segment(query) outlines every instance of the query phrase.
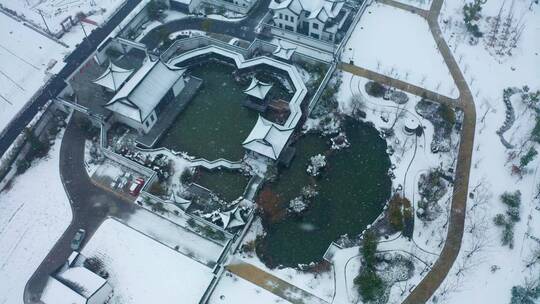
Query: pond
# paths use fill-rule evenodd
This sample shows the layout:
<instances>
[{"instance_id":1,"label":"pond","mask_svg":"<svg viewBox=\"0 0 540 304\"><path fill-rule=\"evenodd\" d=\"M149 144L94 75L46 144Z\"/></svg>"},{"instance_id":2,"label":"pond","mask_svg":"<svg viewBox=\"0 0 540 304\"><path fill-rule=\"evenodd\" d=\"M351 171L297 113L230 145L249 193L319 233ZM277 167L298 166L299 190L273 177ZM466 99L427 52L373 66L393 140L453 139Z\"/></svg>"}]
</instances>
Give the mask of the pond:
<instances>
[{"instance_id":1,"label":"pond","mask_svg":"<svg viewBox=\"0 0 540 304\"><path fill-rule=\"evenodd\" d=\"M240 160L244 154L242 144L255 124L257 117L257 113L242 106L242 102L247 98L243 92L244 88L234 81L233 74L235 67L213 61L209 61L201 65L193 66L191 70L191 74L204 80L201 89L187 107L177 118L170 128L158 143L158 146L163 146L178 151L185 151L191 156L212 160L223 158L233 161Z\"/></svg>"},{"instance_id":2,"label":"pond","mask_svg":"<svg viewBox=\"0 0 540 304\"><path fill-rule=\"evenodd\" d=\"M296 144L296 156L290 168L281 170L277 181L267 185L259 197L259 204L263 196L275 196L275 199L269 199L271 206L262 206L266 213L265 226L267 234L259 244L257 252L268 266L293 266L321 261L324 253L330 244L344 234L355 235L360 233L380 215L386 202L389 198L391 189L391 181L387 173L390 166L390 160L386 152L386 143L372 125L347 119L343 125L351 146L343 150L332 152L327 158L327 165L319 177L315 178L308 175L306 170L310 157L320 153L325 155L330 149L330 140L315 134L304 135ZM300 217L285 215L288 202L299 195L303 187L315 183L319 194L313 200L308 210Z\"/></svg>"},{"instance_id":3,"label":"pond","mask_svg":"<svg viewBox=\"0 0 540 304\"><path fill-rule=\"evenodd\" d=\"M243 175L241 171L235 170L236 171L226 169L220 170L216 169L211 171L202 168L194 175L194 182L210 190L227 202L231 202L243 195L245 189L248 183L249 179L248 177Z\"/></svg>"}]
</instances>

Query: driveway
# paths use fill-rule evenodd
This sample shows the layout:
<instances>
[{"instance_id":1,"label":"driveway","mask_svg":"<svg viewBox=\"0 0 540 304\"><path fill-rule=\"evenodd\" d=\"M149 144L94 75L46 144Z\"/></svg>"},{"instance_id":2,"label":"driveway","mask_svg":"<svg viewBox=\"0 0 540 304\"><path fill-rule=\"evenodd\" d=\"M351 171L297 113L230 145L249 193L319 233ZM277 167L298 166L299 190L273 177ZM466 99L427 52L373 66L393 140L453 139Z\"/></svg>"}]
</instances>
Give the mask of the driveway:
<instances>
[{"instance_id":1,"label":"driveway","mask_svg":"<svg viewBox=\"0 0 540 304\"><path fill-rule=\"evenodd\" d=\"M101 223L109 216L125 219L138 208L135 204L127 202L117 196L94 185L88 176L84 164L84 146L85 136L84 131L79 128L75 122L79 117L75 114L66 128L60 150L60 172L62 181L71 203L73 217L70 225L37 269L25 287L24 299L25 303L37 303L49 275L64 263L71 253L70 242L78 228L86 229L87 234L85 240L89 240Z\"/></svg>"}]
</instances>

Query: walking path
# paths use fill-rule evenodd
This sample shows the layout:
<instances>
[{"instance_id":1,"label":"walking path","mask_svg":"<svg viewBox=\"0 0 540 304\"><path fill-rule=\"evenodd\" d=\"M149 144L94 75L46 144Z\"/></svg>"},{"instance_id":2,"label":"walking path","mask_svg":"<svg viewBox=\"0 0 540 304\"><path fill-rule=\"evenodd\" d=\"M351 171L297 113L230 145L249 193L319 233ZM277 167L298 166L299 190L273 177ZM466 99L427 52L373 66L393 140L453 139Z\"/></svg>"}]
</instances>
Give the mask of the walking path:
<instances>
[{"instance_id":1,"label":"walking path","mask_svg":"<svg viewBox=\"0 0 540 304\"><path fill-rule=\"evenodd\" d=\"M443 103L453 108L457 107L459 100L457 99L453 99L435 92L426 89L379 73L360 67L350 64L341 62L338 67L342 70L358 76L360 76L398 89L418 96L424 96L428 99L441 103Z\"/></svg>"},{"instance_id":2,"label":"walking path","mask_svg":"<svg viewBox=\"0 0 540 304\"><path fill-rule=\"evenodd\" d=\"M227 270L249 281L294 304L329 304L328 302L279 278L249 263L240 262L226 266Z\"/></svg>"}]
</instances>

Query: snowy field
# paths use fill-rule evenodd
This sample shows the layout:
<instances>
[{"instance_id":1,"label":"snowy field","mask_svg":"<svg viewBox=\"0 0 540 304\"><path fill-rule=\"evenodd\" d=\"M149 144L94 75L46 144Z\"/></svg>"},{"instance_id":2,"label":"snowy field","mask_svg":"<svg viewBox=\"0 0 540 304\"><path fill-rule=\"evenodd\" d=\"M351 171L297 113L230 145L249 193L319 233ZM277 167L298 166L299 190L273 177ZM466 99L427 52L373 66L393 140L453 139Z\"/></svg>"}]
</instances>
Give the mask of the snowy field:
<instances>
[{"instance_id":1,"label":"snowy field","mask_svg":"<svg viewBox=\"0 0 540 304\"><path fill-rule=\"evenodd\" d=\"M344 50L341 60L348 63L352 60L355 65L375 71L382 74L414 84L450 97L458 97L458 91L430 32L427 21L417 15L386 5L375 3L367 9L354 31Z\"/></svg>"},{"instance_id":2,"label":"snowy field","mask_svg":"<svg viewBox=\"0 0 540 304\"><path fill-rule=\"evenodd\" d=\"M395 0L398 2L417 7L425 10L429 10L432 0Z\"/></svg>"},{"instance_id":3,"label":"snowy field","mask_svg":"<svg viewBox=\"0 0 540 304\"><path fill-rule=\"evenodd\" d=\"M289 302L260 287L249 282L229 272L225 272L220 280L208 302L210 304L250 304L254 303L263 304L288 304Z\"/></svg>"},{"instance_id":4,"label":"snowy field","mask_svg":"<svg viewBox=\"0 0 540 304\"><path fill-rule=\"evenodd\" d=\"M70 50L50 39L36 32L3 14L0 14L0 53L0 110L0 130L3 130L10 121L35 93L47 80L51 75L59 71L63 65L62 59Z\"/></svg>"},{"instance_id":5,"label":"snowy field","mask_svg":"<svg viewBox=\"0 0 540 304\"><path fill-rule=\"evenodd\" d=\"M462 1L445 1L440 21L443 32L461 66L475 99L477 122L473 165L469 187L478 199L468 199L467 230L477 226L482 227L479 234L465 233L461 252L448 277L434 298L445 303L509 303L513 286L524 285L526 281L538 282L539 264L528 265L534 258L533 252L540 247L537 241L540 236L540 212L537 208L540 204L534 193L536 186L540 183L539 160L537 156L531 163L522 178L511 174L511 165L519 163L519 157L509 161L509 153L525 152L531 145L528 136L534 122L528 114L531 110L526 108L517 95L512 100L516 115L516 122L506 135L517 148L505 149L495 132L501 127L505 118L505 107L502 96L504 88L530 86L532 91L540 88L540 6L532 4L533 11L527 10L532 1L515 0L514 13L516 19L523 18L524 30L511 56L492 55L494 50L487 46L485 38L472 47L467 41L469 36L465 31L462 21ZM514 249L501 245L501 229L492 223L496 214L506 212L499 196L506 191L513 192L520 189L522 196L520 215L521 219L514 227ZM483 8L480 27L486 34L490 29L486 18L498 15L502 1L487 1ZM469 251L480 246L479 253L475 259L467 258ZM502 16L507 16L511 3L507 1ZM536 151L540 148L536 143Z\"/></svg>"},{"instance_id":6,"label":"snowy field","mask_svg":"<svg viewBox=\"0 0 540 304\"><path fill-rule=\"evenodd\" d=\"M68 17L74 18L80 12L84 13L90 20L99 24L104 22L123 4L125 0L23 0L14 1L12 0L0 0L0 4L7 8L17 12L21 16L39 26L45 31L48 27L54 34L62 29L61 23ZM45 19L47 26L45 25L43 19ZM43 17L40 15L40 11Z\"/></svg>"},{"instance_id":7,"label":"snowy field","mask_svg":"<svg viewBox=\"0 0 540 304\"><path fill-rule=\"evenodd\" d=\"M113 219L106 219L82 251L83 255L87 257L97 257L102 261L106 270L110 274L109 281L115 291L110 304L182 303L198 303L213 278L211 269L152 239Z\"/></svg>"},{"instance_id":8,"label":"snowy field","mask_svg":"<svg viewBox=\"0 0 540 304\"><path fill-rule=\"evenodd\" d=\"M58 139L46 158L38 161L22 175L15 178L11 189L0 193L0 303L12 304L23 303L23 294L26 283L30 277L68 226L72 217L70 205L61 182L59 172L59 160L60 140ZM38 191L40 195L35 195Z\"/></svg>"}]
</instances>

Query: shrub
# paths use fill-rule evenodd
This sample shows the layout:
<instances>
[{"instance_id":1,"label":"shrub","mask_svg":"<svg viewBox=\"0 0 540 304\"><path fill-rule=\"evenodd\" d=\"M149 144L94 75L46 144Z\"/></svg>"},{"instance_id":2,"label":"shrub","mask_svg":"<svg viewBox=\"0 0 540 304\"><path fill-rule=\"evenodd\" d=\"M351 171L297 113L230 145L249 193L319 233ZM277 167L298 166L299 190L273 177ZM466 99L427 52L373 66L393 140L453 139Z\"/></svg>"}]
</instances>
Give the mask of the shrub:
<instances>
[{"instance_id":1,"label":"shrub","mask_svg":"<svg viewBox=\"0 0 540 304\"><path fill-rule=\"evenodd\" d=\"M507 225L507 222L505 216L502 214L497 214L494 218L493 220L495 225L501 227Z\"/></svg>"},{"instance_id":2,"label":"shrub","mask_svg":"<svg viewBox=\"0 0 540 304\"><path fill-rule=\"evenodd\" d=\"M153 204L151 208L153 212L164 213L170 212L163 206L165 205L161 202L156 202L158 203Z\"/></svg>"},{"instance_id":3,"label":"shrub","mask_svg":"<svg viewBox=\"0 0 540 304\"><path fill-rule=\"evenodd\" d=\"M403 216L402 207L401 203L397 200L393 198L390 202L388 210L389 222L393 229L400 231L403 229Z\"/></svg>"},{"instance_id":4,"label":"shrub","mask_svg":"<svg viewBox=\"0 0 540 304\"><path fill-rule=\"evenodd\" d=\"M180 180L183 185L188 184L192 182L193 178L193 174L191 170L187 168L181 173L180 178Z\"/></svg>"},{"instance_id":5,"label":"shrub","mask_svg":"<svg viewBox=\"0 0 540 304\"><path fill-rule=\"evenodd\" d=\"M370 302L382 298L385 288L384 283L381 278L377 275L375 271L370 269L365 269L354 279L354 283L358 286L359 292L364 302Z\"/></svg>"},{"instance_id":6,"label":"shrub","mask_svg":"<svg viewBox=\"0 0 540 304\"><path fill-rule=\"evenodd\" d=\"M381 84L377 82L369 81L371 82L366 83L365 87L367 94L368 94L374 97L383 97L386 91L386 88Z\"/></svg>"},{"instance_id":7,"label":"shrub","mask_svg":"<svg viewBox=\"0 0 540 304\"><path fill-rule=\"evenodd\" d=\"M531 139L536 142L539 143L540 143L540 114L537 114L535 127L533 129L531 133Z\"/></svg>"},{"instance_id":8,"label":"shrub","mask_svg":"<svg viewBox=\"0 0 540 304\"><path fill-rule=\"evenodd\" d=\"M502 235L502 245L504 246L508 245L511 249L513 248L514 238L514 233L513 229L514 225L510 223L509 223L504 226L504 227Z\"/></svg>"},{"instance_id":9,"label":"shrub","mask_svg":"<svg viewBox=\"0 0 540 304\"><path fill-rule=\"evenodd\" d=\"M538 153L536 149L533 148L535 147L531 147L527 153L521 157L520 162L520 168L524 168L536 157Z\"/></svg>"},{"instance_id":10,"label":"shrub","mask_svg":"<svg viewBox=\"0 0 540 304\"><path fill-rule=\"evenodd\" d=\"M478 25L475 23L480 19L481 15L480 15L482 8L481 4L482 4L481 0L474 0L474 2L466 4L463 8L464 20L467 29L473 36L478 38L484 36L479 29Z\"/></svg>"},{"instance_id":11,"label":"shrub","mask_svg":"<svg viewBox=\"0 0 540 304\"><path fill-rule=\"evenodd\" d=\"M154 195L161 196L165 195L167 193L165 188L158 182L154 182L150 187L149 192Z\"/></svg>"},{"instance_id":12,"label":"shrub","mask_svg":"<svg viewBox=\"0 0 540 304\"><path fill-rule=\"evenodd\" d=\"M365 232L364 238L362 243L361 252L362 256L364 259L367 268L372 268L375 266L376 258L376 254L378 243L378 239L376 235L372 230L369 230Z\"/></svg>"},{"instance_id":13,"label":"shrub","mask_svg":"<svg viewBox=\"0 0 540 304\"><path fill-rule=\"evenodd\" d=\"M161 18L162 12L162 10L166 9L166 5L163 2L155 0L153 0L148 3L147 8L148 15L150 19L155 20Z\"/></svg>"},{"instance_id":14,"label":"shrub","mask_svg":"<svg viewBox=\"0 0 540 304\"><path fill-rule=\"evenodd\" d=\"M453 127L455 125L456 121L456 115L454 110L448 105L443 103L439 108L439 113L442 118L447 124L447 128L449 129Z\"/></svg>"},{"instance_id":15,"label":"shrub","mask_svg":"<svg viewBox=\"0 0 540 304\"><path fill-rule=\"evenodd\" d=\"M527 287L519 286L514 286L511 290L511 299L510 304L533 304L538 302L536 300L540 298L540 286Z\"/></svg>"}]
</instances>

